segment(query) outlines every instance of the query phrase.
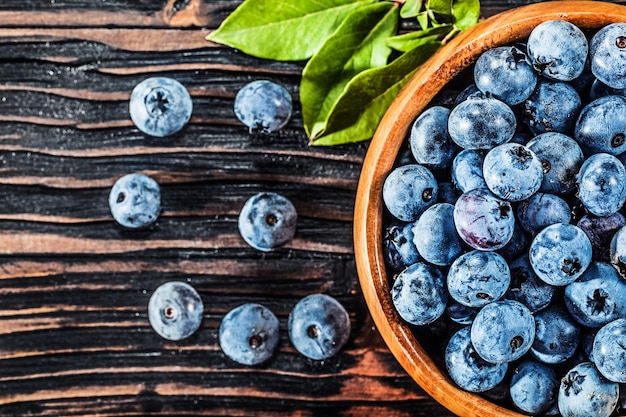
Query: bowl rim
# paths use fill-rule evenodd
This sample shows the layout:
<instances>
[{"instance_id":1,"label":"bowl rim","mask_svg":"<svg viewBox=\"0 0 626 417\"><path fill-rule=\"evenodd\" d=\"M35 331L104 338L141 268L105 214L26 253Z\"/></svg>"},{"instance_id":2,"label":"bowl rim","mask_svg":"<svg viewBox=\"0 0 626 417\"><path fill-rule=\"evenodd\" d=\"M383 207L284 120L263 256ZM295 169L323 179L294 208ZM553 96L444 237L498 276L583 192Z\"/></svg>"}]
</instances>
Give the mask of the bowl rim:
<instances>
[{"instance_id":1,"label":"bowl rim","mask_svg":"<svg viewBox=\"0 0 626 417\"><path fill-rule=\"evenodd\" d=\"M626 6L602 1L584 0L559 0L532 4L510 9L485 19L457 36L441 48L417 70L397 96L385 114L371 142L363 163L356 193L353 230L354 248L358 277L365 301L380 334L395 358L420 387L442 405L459 416L512 416L520 417L525 415L492 403L478 394L465 391L456 386L443 370L428 356L411 331L411 326L403 322L393 306L390 294L390 285L386 270L382 248L383 213L382 190L384 179L390 171L414 119L424 110L439 91L460 72L471 65L482 52L495 46L511 43L526 38L534 27L543 21L556 19L568 21L583 29L593 29L617 22L626 22Z\"/></svg>"}]
</instances>

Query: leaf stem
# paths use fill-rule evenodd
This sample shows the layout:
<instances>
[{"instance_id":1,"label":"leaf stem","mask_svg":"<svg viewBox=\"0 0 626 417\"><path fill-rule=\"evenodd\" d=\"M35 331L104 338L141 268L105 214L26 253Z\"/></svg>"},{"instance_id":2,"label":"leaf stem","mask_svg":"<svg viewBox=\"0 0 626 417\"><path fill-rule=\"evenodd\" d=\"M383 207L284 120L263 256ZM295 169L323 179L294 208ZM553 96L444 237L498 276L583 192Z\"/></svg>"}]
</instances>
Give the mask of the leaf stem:
<instances>
[{"instance_id":1,"label":"leaf stem","mask_svg":"<svg viewBox=\"0 0 626 417\"><path fill-rule=\"evenodd\" d=\"M455 27L444 37L442 41L442 45L444 45L452 39L458 34L462 31L461 30Z\"/></svg>"}]
</instances>

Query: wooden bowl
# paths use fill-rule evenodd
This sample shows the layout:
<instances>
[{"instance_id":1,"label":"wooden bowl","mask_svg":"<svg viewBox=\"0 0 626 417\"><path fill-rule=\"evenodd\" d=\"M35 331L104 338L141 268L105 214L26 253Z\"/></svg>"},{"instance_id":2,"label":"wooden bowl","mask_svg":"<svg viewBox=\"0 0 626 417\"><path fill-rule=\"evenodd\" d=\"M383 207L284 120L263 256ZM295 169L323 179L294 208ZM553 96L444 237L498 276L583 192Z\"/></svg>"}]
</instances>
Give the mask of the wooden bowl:
<instances>
[{"instance_id":1,"label":"wooden bowl","mask_svg":"<svg viewBox=\"0 0 626 417\"><path fill-rule=\"evenodd\" d=\"M384 180L391 169L414 119L424 110L439 91L458 74L473 63L484 50L527 38L533 28L543 21L558 19L570 21L582 29L594 29L616 22L626 22L626 6L598 1L559 1L538 3L513 9L486 19L458 36L442 48L419 69L399 94L386 113L371 143L365 159L357 191L354 219L354 241L358 275L367 305L380 333L394 356L414 380L432 397L456 415L484 417L523 416L518 413L497 405L478 395L462 390L455 385L444 370L436 364L416 338L410 326L401 320L393 305L390 294L390 278L387 274L382 250L383 220L382 188Z\"/></svg>"}]
</instances>

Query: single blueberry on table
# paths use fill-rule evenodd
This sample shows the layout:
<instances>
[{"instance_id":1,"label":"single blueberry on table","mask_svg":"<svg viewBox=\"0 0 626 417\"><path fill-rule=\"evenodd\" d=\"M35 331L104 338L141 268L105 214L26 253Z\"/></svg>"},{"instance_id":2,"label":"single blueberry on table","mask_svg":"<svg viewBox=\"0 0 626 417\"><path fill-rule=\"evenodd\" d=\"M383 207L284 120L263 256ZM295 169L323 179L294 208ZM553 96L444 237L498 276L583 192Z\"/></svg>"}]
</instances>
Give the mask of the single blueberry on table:
<instances>
[{"instance_id":1,"label":"single blueberry on table","mask_svg":"<svg viewBox=\"0 0 626 417\"><path fill-rule=\"evenodd\" d=\"M437 267L421 262L419 262L410 266L398 274L392 286L391 295L393 303L399 315L408 323L421 326L432 323L440 317L445 310L448 300L448 294L445 287L445 276Z\"/></svg>"},{"instance_id":2,"label":"single blueberry on table","mask_svg":"<svg viewBox=\"0 0 626 417\"><path fill-rule=\"evenodd\" d=\"M461 239L474 249L483 250L497 250L503 248L512 238L515 227L515 219L510 202L506 201L495 196L488 190L481 188L468 191L460 196L454 208L453 216L456 230Z\"/></svg>"},{"instance_id":3,"label":"single blueberry on table","mask_svg":"<svg viewBox=\"0 0 626 417\"><path fill-rule=\"evenodd\" d=\"M509 142L515 133L517 124L514 112L507 104L495 98L482 95L473 95L453 108L448 119L448 130L451 137L456 144L465 149L489 149L500 144Z\"/></svg>"},{"instance_id":4,"label":"single blueberry on table","mask_svg":"<svg viewBox=\"0 0 626 417\"><path fill-rule=\"evenodd\" d=\"M574 139L579 142L582 149L586 154L601 153L608 153L612 155L619 155L626 152L626 97L621 95L607 95L599 98L584 106L579 115L576 122L574 132Z\"/></svg>"},{"instance_id":5,"label":"single blueberry on table","mask_svg":"<svg viewBox=\"0 0 626 417\"><path fill-rule=\"evenodd\" d=\"M534 194L528 199L523 201L518 205L517 214L518 223L528 232L534 234L546 227L552 224L559 223L569 223L571 218L570 208L566 201L558 196L539 192Z\"/></svg>"},{"instance_id":6,"label":"single blueberry on table","mask_svg":"<svg viewBox=\"0 0 626 417\"><path fill-rule=\"evenodd\" d=\"M582 106L582 102L579 94L569 83L563 82L544 80L540 80L537 84L535 91L523 102L523 113L522 120L534 134L539 134L549 132L556 132L566 134L570 134L573 130L575 124Z\"/></svg>"},{"instance_id":7,"label":"single blueberry on table","mask_svg":"<svg viewBox=\"0 0 626 417\"><path fill-rule=\"evenodd\" d=\"M584 231L591 241L593 249L593 259L599 261L610 262L610 244L613 237L618 230L626 225L626 219L619 211L608 216L598 217L591 215L585 215L575 224Z\"/></svg>"},{"instance_id":8,"label":"single blueberry on table","mask_svg":"<svg viewBox=\"0 0 626 417\"><path fill-rule=\"evenodd\" d=\"M528 308L521 303L513 300L499 300L486 305L478 312L471 325L471 340L475 350L484 360L493 363L507 363L521 358L531 347L535 337L535 324L533 315Z\"/></svg>"},{"instance_id":9,"label":"single blueberry on table","mask_svg":"<svg viewBox=\"0 0 626 417\"><path fill-rule=\"evenodd\" d=\"M543 179L543 168L541 162L532 150L523 145L512 143L505 143L492 148L485 157L483 168L483 175L488 188L497 196L505 200L515 202L527 199L540 189Z\"/></svg>"},{"instance_id":10,"label":"single blueberry on table","mask_svg":"<svg viewBox=\"0 0 626 417\"><path fill-rule=\"evenodd\" d=\"M592 248L589 239L583 231L575 225L562 223L547 226L537 234L531 243L529 251L529 259L533 269L539 278L550 285L563 286L571 283L582 275L591 262Z\"/></svg>"},{"instance_id":11,"label":"single blueberry on table","mask_svg":"<svg viewBox=\"0 0 626 417\"><path fill-rule=\"evenodd\" d=\"M521 302L533 313L543 309L549 305L553 298L555 291L555 287L546 283L537 277L531 266L527 253L524 253L518 258L512 261L509 265L511 280L508 290L505 294L505 298Z\"/></svg>"},{"instance_id":12,"label":"single blueberry on table","mask_svg":"<svg viewBox=\"0 0 626 417\"><path fill-rule=\"evenodd\" d=\"M577 322L586 327L597 328L602 326L611 321L621 317L626 317L626 280L621 279L616 269L609 264L601 262L593 262L579 279L566 286L564 294L564 303L570 314Z\"/></svg>"},{"instance_id":13,"label":"single blueberry on table","mask_svg":"<svg viewBox=\"0 0 626 417\"><path fill-rule=\"evenodd\" d=\"M258 133L269 134L277 131L284 127L290 119L292 112L292 100L290 94L283 86L268 80L258 80L250 83L241 88L236 96L234 104L234 111L236 116L244 125L248 126L251 134Z\"/></svg>"},{"instance_id":14,"label":"single blueberry on table","mask_svg":"<svg viewBox=\"0 0 626 417\"><path fill-rule=\"evenodd\" d=\"M219 343L224 354L237 363L250 366L262 364L270 359L274 354L279 344L280 339L279 330L279 322L276 316L265 306L255 303L245 303L231 310L223 318L219 330Z\"/></svg>"},{"instance_id":15,"label":"single blueberry on table","mask_svg":"<svg viewBox=\"0 0 626 417\"><path fill-rule=\"evenodd\" d=\"M591 64L591 71L600 81L612 88L619 89L626 88L626 23L619 22L607 25L600 29L592 38L589 45L589 52Z\"/></svg>"},{"instance_id":16,"label":"single blueberry on table","mask_svg":"<svg viewBox=\"0 0 626 417\"><path fill-rule=\"evenodd\" d=\"M538 79L530 61L524 52L515 46L502 46L489 49L481 54L474 65L474 78L476 86L485 94L489 94L511 106L522 103L534 90Z\"/></svg>"},{"instance_id":17,"label":"single blueberry on table","mask_svg":"<svg viewBox=\"0 0 626 417\"><path fill-rule=\"evenodd\" d=\"M620 160L611 154L605 153L598 153L591 156L583 163L577 176L578 192L578 197L588 211L597 216L608 216L618 211L623 205L626 200L626 169Z\"/></svg>"},{"instance_id":18,"label":"single blueberry on table","mask_svg":"<svg viewBox=\"0 0 626 417\"><path fill-rule=\"evenodd\" d=\"M510 274L509 267L502 256L494 252L486 252L475 250L461 255L451 265L447 275L447 286L450 296L456 301L468 307L481 307L502 297L508 289L510 281Z\"/></svg>"},{"instance_id":19,"label":"single blueberry on table","mask_svg":"<svg viewBox=\"0 0 626 417\"><path fill-rule=\"evenodd\" d=\"M557 401L559 410L563 417L608 417L612 414L616 407L619 395L619 384L605 379L599 372L593 363L589 362L584 362L575 366L566 373L561 380Z\"/></svg>"},{"instance_id":20,"label":"single blueberry on table","mask_svg":"<svg viewBox=\"0 0 626 417\"><path fill-rule=\"evenodd\" d=\"M462 249L460 240L454 227L454 205L447 203L436 203L425 211L415 223L413 229L414 243L421 257L425 260L435 265L442 266L450 265L459 255Z\"/></svg>"},{"instance_id":21,"label":"single blueberry on table","mask_svg":"<svg viewBox=\"0 0 626 417\"><path fill-rule=\"evenodd\" d=\"M547 132L536 136L528 142L526 146L533 151L541 163L543 170L543 179L539 190L546 193L559 194L565 194L574 190L576 186L576 175L584 161L584 155L578 143L570 137L561 133L553 132Z\"/></svg>"},{"instance_id":22,"label":"single blueberry on table","mask_svg":"<svg viewBox=\"0 0 626 417\"><path fill-rule=\"evenodd\" d=\"M312 294L301 299L293 308L288 318L288 329L290 341L299 353L313 360L322 360L336 355L349 340L351 329L349 315L341 303L334 298L324 294Z\"/></svg>"},{"instance_id":23,"label":"single blueberry on table","mask_svg":"<svg viewBox=\"0 0 626 417\"><path fill-rule=\"evenodd\" d=\"M581 330L577 322L571 317L566 309L560 304L553 304L547 308L535 313L535 338L531 348L531 352L534 357L541 362L547 364L553 364L562 363L573 356L580 342L581 334Z\"/></svg>"},{"instance_id":24,"label":"single blueberry on table","mask_svg":"<svg viewBox=\"0 0 626 417\"><path fill-rule=\"evenodd\" d=\"M598 330L594 339L592 351L593 360L599 372L609 381L621 383L626 383L626 318L619 318L605 325Z\"/></svg>"},{"instance_id":25,"label":"single blueberry on table","mask_svg":"<svg viewBox=\"0 0 626 417\"><path fill-rule=\"evenodd\" d=\"M582 30L575 25L565 20L550 20L541 23L534 28L529 35L527 42L527 52L535 70L548 79L563 81L570 81L581 75L584 69L588 54L588 41Z\"/></svg>"},{"instance_id":26,"label":"single blueberry on table","mask_svg":"<svg viewBox=\"0 0 626 417\"><path fill-rule=\"evenodd\" d=\"M559 381L553 368L549 366L533 360L523 360L515 369L511 377L510 390L510 396L514 405L523 412L533 415L540 415L556 404L559 385Z\"/></svg>"},{"instance_id":27,"label":"single blueberry on table","mask_svg":"<svg viewBox=\"0 0 626 417\"><path fill-rule=\"evenodd\" d=\"M131 119L137 128L148 135L156 137L163 137L171 135L179 131L186 125L190 118L193 110L192 100L187 90L179 81L166 77L152 77L144 80L135 86L132 91L129 103L129 111Z\"/></svg>"},{"instance_id":28,"label":"single blueberry on table","mask_svg":"<svg viewBox=\"0 0 626 417\"><path fill-rule=\"evenodd\" d=\"M444 358L447 371L453 381L461 388L470 392L484 392L495 387L504 380L508 367L508 363L502 363L498 364L490 363L482 359L476 352L471 342L470 331L469 325L457 331L450 339L445 350Z\"/></svg>"},{"instance_id":29,"label":"single blueberry on table","mask_svg":"<svg viewBox=\"0 0 626 417\"><path fill-rule=\"evenodd\" d=\"M451 110L441 106L434 106L421 113L416 119L412 126L409 139L410 147L413 155L417 163L422 164L433 169L447 168L451 163L457 149L457 147L448 134L448 118Z\"/></svg>"},{"instance_id":30,"label":"single blueberry on table","mask_svg":"<svg viewBox=\"0 0 626 417\"><path fill-rule=\"evenodd\" d=\"M176 341L184 339L190 336L197 331L201 324L204 310L203 303L197 291L190 285L183 282L173 281L162 284L154 291L149 300L148 307L148 315L149 321L154 331L162 337L168 340Z\"/></svg>"},{"instance_id":31,"label":"single blueberry on table","mask_svg":"<svg viewBox=\"0 0 626 417\"><path fill-rule=\"evenodd\" d=\"M383 239L383 255L388 266L396 272L399 272L422 259L413 241L413 224L396 221L386 227Z\"/></svg>"},{"instance_id":32,"label":"single blueberry on table","mask_svg":"<svg viewBox=\"0 0 626 417\"><path fill-rule=\"evenodd\" d=\"M147 227L154 223L157 219L161 209L161 197L160 188L157 182L151 178L143 174L137 173L128 174L118 179L114 184L109 193L109 206L111 214L118 224L129 229L138 229Z\"/></svg>"},{"instance_id":33,"label":"single blueberry on table","mask_svg":"<svg viewBox=\"0 0 626 417\"><path fill-rule=\"evenodd\" d=\"M252 247L258 250L267 252L288 242L294 237L296 231L297 213L295 208L289 199L279 194L271 192L261 192L250 197L245 203L240 212L238 220L238 229L243 239Z\"/></svg>"},{"instance_id":34,"label":"single blueberry on table","mask_svg":"<svg viewBox=\"0 0 626 417\"><path fill-rule=\"evenodd\" d=\"M454 158L452 163L451 172L452 181L461 192L466 192L478 188L487 188L483 173L483 164L486 151L482 150L466 149L459 152Z\"/></svg>"},{"instance_id":35,"label":"single blueberry on table","mask_svg":"<svg viewBox=\"0 0 626 417\"><path fill-rule=\"evenodd\" d=\"M411 222L417 220L422 213L429 207L437 201L438 191L438 184L432 172L427 168L418 164L410 164L394 168L384 180L382 195L384 204L392 216L400 220L407 222Z\"/></svg>"}]
</instances>

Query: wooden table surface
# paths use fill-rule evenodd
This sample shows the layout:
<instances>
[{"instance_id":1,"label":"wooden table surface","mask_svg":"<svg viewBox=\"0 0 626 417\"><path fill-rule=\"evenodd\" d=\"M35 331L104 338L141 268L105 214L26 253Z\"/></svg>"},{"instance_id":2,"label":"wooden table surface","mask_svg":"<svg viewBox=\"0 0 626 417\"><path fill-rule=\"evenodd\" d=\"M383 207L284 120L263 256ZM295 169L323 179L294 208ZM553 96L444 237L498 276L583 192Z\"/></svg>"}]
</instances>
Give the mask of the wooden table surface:
<instances>
[{"instance_id":1,"label":"wooden table surface","mask_svg":"<svg viewBox=\"0 0 626 417\"><path fill-rule=\"evenodd\" d=\"M310 147L303 130L297 98L302 63L280 63L261 60L205 41L205 36L236 8L241 0L1 0L0 11L0 416L165 416L250 415L259 416L316 415L447 416L451 414L425 394L403 371L377 334L359 289L352 246L353 202L367 142L331 148ZM300 298L319 291L337 297L351 314L352 334L341 354L327 361L307 360L289 344L286 322L290 310ZM192 94L194 109L189 126L170 139L151 139L135 129L128 115L129 92L141 79L160 74L180 80ZM221 318L231 309L245 302L263 303L279 317L282 335L278 352L272 361L261 367L245 367L230 360L220 351L217 334ZM297 237L284 248L265 254L248 247L237 232L237 214L248 197L259 191L278 191L292 200L299 214ZM199 291L206 307L201 329L188 340L167 343L152 331L147 318L147 303L153 289L171 279L187 281ZM232 111L234 96L243 85L257 79L270 79L286 86L296 101L295 115L283 131L268 137L250 136ZM130 172L146 172L162 185L163 210L157 224L145 232L122 231L109 216L108 191L117 178ZM483 17L525 1L483 0Z\"/></svg>"}]
</instances>

